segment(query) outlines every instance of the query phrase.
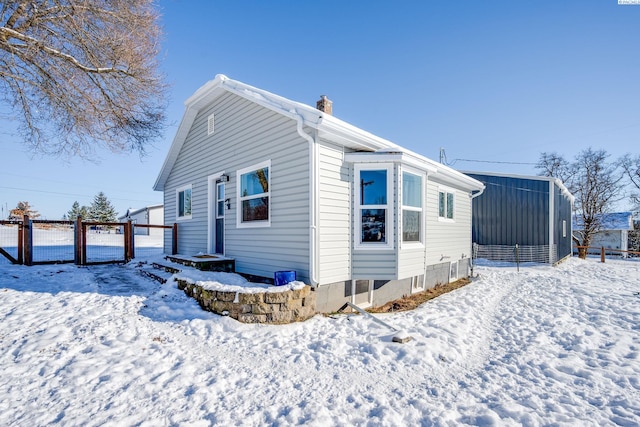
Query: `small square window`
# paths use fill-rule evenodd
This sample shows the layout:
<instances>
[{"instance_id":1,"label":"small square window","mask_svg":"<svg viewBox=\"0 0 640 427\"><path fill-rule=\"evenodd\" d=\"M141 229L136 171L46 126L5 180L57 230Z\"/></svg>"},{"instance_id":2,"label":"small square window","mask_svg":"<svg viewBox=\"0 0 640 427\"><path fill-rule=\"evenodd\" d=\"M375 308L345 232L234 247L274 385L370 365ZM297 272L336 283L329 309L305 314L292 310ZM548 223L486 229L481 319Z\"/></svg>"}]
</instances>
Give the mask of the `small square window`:
<instances>
[{"instance_id":1,"label":"small square window","mask_svg":"<svg viewBox=\"0 0 640 427\"><path fill-rule=\"evenodd\" d=\"M453 192L446 191L441 189L439 192L439 200L438 215L440 219L445 219L454 220L455 195Z\"/></svg>"},{"instance_id":2,"label":"small square window","mask_svg":"<svg viewBox=\"0 0 640 427\"><path fill-rule=\"evenodd\" d=\"M191 185L183 187L176 189L176 219L190 219L192 215L192 189Z\"/></svg>"},{"instance_id":3,"label":"small square window","mask_svg":"<svg viewBox=\"0 0 640 427\"><path fill-rule=\"evenodd\" d=\"M450 281L454 281L458 279L458 263L457 261L455 262L451 262L450 265Z\"/></svg>"}]
</instances>

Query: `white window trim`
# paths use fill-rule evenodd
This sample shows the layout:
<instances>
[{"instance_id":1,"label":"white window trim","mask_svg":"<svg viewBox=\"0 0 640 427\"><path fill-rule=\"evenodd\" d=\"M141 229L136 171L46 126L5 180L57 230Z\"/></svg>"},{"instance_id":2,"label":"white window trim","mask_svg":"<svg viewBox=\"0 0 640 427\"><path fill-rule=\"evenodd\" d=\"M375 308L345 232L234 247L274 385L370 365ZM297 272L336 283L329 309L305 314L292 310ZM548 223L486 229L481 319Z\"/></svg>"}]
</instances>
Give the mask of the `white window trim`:
<instances>
[{"instance_id":1,"label":"white window trim","mask_svg":"<svg viewBox=\"0 0 640 427\"><path fill-rule=\"evenodd\" d=\"M403 166L400 171L401 181L400 189L398 194L399 198L401 220L398 223L401 248L424 248L425 236L426 232L425 209L426 202L425 197L426 192L425 188L426 182L425 177L425 173L419 170ZM404 180L403 174L406 173L421 177L421 208L417 208L412 206L405 206L403 203L403 190ZM403 219L402 215L404 210L416 211L421 213L420 230L420 241L403 241Z\"/></svg>"},{"instance_id":2,"label":"white window trim","mask_svg":"<svg viewBox=\"0 0 640 427\"><path fill-rule=\"evenodd\" d=\"M426 290L426 270L423 274L414 276L411 277L411 293L413 294L422 292ZM420 277L422 277L422 280L420 280Z\"/></svg>"},{"instance_id":3,"label":"white window trim","mask_svg":"<svg viewBox=\"0 0 640 427\"><path fill-rule=\"evenodd\" d=\"M272 173L271 166L271 159L236 171L236 222L237 228L257 228L270 227L272 215L271 180ZM269 169L268 178L268 183L269 191L261 194L248 197L241 197L241 176L249 172L255 171L265 168ZM242 201L251 198L256 198L259 197L269 197L268 214L268 220L264 221L258 221L242 222Z\"/></svg>"},{"instance_id":4,"label":"white window trim","mask_svg":"<svg viewBox=\"0 0 640 427\"><path fill-rule=\"evenodd\" d=\"M217 187L216 182L225 172L223 171L218 173L208 176L207 180L208 184L207 199L208 212L207 223L207 248L208 253L214 253L215 249L214 245L215 243L212 238L212 233L215 231L211 229L212 223L214 218L217 213L217 207L215 197ZM225 186L225 192L228 190Z\"/></svg>"},{"instance_id":5,"label":"white window trim","mask_svg":"<svg viewBox=\"0 0 640 427\"><path fill-rule=\"evenodd\" d=\"M175 197L175 213L176 221L184 221L192 219L193 211L193 191L192 184L187 185L176 188ZM191 194L190 207L190 215L179 216L179 194L186 190L190 190Z\"/></svg>"},{"instance_id":6,"label":"white window trim","mask_svg":"<svg viewBox=\"0 0 640 427\"><path fill-rule=\"evenodd\" d=\"M455 189L449 187L439 186L438 189L438 194L436 211L438 216L438 221L443 222L447 222L454 223L457 216L456 214L457 204L457 195ZM453 218L442 217L440 216L439 207L440 207L439 196L440 193L445 193L445 203L447 203L447 193L453 194L454 205L453 208ZM447 211L447 204L445 204L445 216Z\"/></svg>"},{"instance_id":7,"label":"white window trim","mask_svg":"<svg viewBox=\"0 0 640 427\"><path fill-rule=\"evenodd\" d=\"M394 249L394 223L395 213L393 208L395 193L393 188L394 176L394 165L389 163L374 163L372 164L354 164L354 194L355 198L354 203L355 210L354 233L354 248L360 250L390 250ZM360 204L361 196L361 190L358 184L360 180L360 171L387 170L387 205L366 205L373 209L387 209L385 226L386 240L384 243L374 242L361 242L362 228L362 217L361 213L362 205Z\"/></svg>"},{"instance_id":8,"label":"white window trim","mask_svg":"<svg viewBox=\"0 0 640 427\"><path fill-rule=\"evenodd\" d=\"M452 261L454 262L450 262L450 266L449 268L450 272L449 276L449 282L452 282L458 280L459 276L459 262L457 261ZM455 275L453 274L455 269Z\"/></svg>"},{"instance_id":9,"label":"white window trim","mask_svg":"<svg viewBox=\"0 0 640 427\"><path fill-rule=\"evenodd\" d=\"M374 280L368 279L352 279L352 293L351 300L352 304L364 309L371 307L372 305L373 298ZM360 280L368 282L367 297L367 301L363 302L357 303L356 298L356 282Z\"/></svg>"}]
</instances>

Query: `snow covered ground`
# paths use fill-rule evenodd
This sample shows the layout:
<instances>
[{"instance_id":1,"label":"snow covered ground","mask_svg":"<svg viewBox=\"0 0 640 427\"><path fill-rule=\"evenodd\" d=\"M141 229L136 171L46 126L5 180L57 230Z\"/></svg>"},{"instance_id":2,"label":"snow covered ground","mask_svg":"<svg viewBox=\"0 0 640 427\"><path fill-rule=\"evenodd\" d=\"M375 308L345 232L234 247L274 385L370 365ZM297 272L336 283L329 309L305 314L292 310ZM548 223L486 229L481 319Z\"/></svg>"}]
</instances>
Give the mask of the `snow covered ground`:
<instances>
[{"instance_id":1,"label":"snow covered ground","mask_svg":"<svg viewBox=\"0 0 640 427\"><path fill-rule=\"evenodd\" d=\"M307 322L283 326L247 325L203 311L172 284L160 285L136 275L134 265L79 267L71 265L24 267L0 263L0 425L23 426L62 425L132 425L151 426L174 425L385 425L579 425L583 426L640 425L640 262L572 259L558 267L538 266L521 268L519 274L513 266L478 266L479 278L469 285L431 301L410 312L382 315L385 321L404 330L415 339L405 344L391 343L391 332L362 316L315 317Z\"/></svg>"}]
</instances>

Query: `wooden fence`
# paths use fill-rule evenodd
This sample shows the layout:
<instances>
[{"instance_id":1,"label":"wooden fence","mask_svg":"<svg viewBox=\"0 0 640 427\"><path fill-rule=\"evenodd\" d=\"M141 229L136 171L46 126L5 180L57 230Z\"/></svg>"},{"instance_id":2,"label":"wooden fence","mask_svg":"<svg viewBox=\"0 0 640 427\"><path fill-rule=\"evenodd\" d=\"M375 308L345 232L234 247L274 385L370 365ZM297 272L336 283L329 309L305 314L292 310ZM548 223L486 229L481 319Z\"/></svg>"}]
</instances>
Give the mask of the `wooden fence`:
<instances>
[{"instance_id":1,"label":"wooden fence","mask_svg":"<svg viewBox=\"0 0 640 427\"><path fill-rule=\"evenodd\" d=\"M585 259L590 250L594 250L590 253L600 253L601 262L605 264L606 253L617 253L621 255L631 255L640 257L640 251L633 251L601 247L583 246L574 246L578 251L578 257Z\"/></svg>"},{"instance_id":2,"label":"wooden fence","mask_svg":"<svg viewBox=\"0 0 640 427\"><path fill-rule=\"evenodd\" d=\"M12 241L11 248L17 252L15 256L0 245L0 254L14 264L34 265L39 264L74 263L78 265L101 264L108 263L127 262L135 258L134 228L154 228L171 230L172 254L177 254L178 224L167 225L133 224L131 220L123 223L115 222L102 222L84 221L79 216L76 221L42 220L31 220L28 216L24 216L23 220L0 221L0 226L17 227L17 236ZM59 255L54 259L38 260L34 258L34 228L47 229L66 226L73 237L68 246L72 246L73 250L66 255ZM108 235L114 232L123 236L122 243L122 252L104 259L95 260L89 257L87 249L91 246L88 237L91 232L99 233L104 230ZM91 245L95 248L101 243Z\"/></svg>"}]
</instances>

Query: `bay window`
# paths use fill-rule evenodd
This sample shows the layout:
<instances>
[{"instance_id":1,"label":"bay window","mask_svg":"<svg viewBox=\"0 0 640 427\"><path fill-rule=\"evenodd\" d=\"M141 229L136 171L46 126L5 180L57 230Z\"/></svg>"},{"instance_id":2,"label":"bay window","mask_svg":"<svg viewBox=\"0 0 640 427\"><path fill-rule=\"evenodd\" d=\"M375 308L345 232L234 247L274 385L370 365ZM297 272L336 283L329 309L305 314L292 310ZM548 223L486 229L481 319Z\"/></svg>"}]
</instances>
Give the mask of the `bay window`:
<instances>
[{"instance_id":1,"label":"bay window","mask_svg":"<svg viewBox=\"0 0 640 427\"><path fill-rule=\"evenodd\" d=\"M392 201L393 197L392 186L393 177L391 165L386 165L378 164L374 165L355 165L356 202L356 222L357 246L361 248L387 248L393 245Z\"/></svg>"},{"instance_id":2,"label":"bay window","mask_svg":"<svg viewBox=\"0 0 640 427\"><path fill-rule=\"evenodd\" d=\"M423 183L422 176L408 172L403 172L402 177L402 242L422 242L423 202Z\"/></svg>"}]
</instances>

